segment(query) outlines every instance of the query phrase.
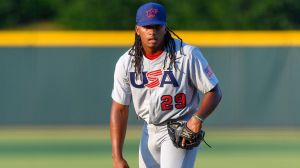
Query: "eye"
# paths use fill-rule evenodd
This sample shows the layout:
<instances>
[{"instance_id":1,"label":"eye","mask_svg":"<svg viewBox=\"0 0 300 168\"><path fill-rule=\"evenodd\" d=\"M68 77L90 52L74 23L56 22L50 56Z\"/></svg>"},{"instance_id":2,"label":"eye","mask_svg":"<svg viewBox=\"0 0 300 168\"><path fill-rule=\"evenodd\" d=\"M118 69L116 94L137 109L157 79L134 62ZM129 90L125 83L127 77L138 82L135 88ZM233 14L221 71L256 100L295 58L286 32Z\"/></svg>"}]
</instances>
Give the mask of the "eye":
<instances>
[{"instance_id":1,"label":"eye","mask_svg":"<svg viewBox=\"0 0 300 168\"><path fill-rule=\"evenodd\" d=\"M144 28L149 29L154 29L158 30L162 28L162 26L160 25L146 25L148 26L143 26Z\"/></svg>"},{"instance_id":2,"label":"eye","mask_svg":"<svg viewBox=\"0 0 300 168\"><path fill-rule=\"evenodd\" d=\"M157 29L161 29L163 27L160 25L154 25L154 28Z\"/></svg>"}]
</instances>

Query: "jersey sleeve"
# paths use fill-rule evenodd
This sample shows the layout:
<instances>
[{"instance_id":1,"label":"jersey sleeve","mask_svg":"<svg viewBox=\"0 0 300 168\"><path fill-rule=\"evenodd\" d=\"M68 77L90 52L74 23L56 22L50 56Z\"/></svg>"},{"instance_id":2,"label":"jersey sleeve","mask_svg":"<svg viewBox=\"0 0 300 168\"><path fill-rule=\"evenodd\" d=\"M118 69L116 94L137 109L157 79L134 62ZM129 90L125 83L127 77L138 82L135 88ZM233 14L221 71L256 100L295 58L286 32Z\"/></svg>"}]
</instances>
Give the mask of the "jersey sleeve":
<instances>
[{"instance_id":1,"label":"jersey sleeve","mask_svg":"<svg viewBox=\"0 0 300 168\"><path fill-rule=\"evenodd\" d=\"M114 83L112 92L112 96L111 94L113 100L120 104L127 105L129 105L131 101L131 91L130 86L127 75L126 70L125 63L121 57L118 61L115 67L114 78Z\"/></svg>"},{"instance_id":2,"label":"jersey sleeve","mask_svg":"<svg viewBox=\"0 0 300 168\"><path fill-rule=\"evenodd\" d=\"M219 82L216 76L206 60L199 49L197 48L193 48L191 52L191 58L189 64L189 69L190 69L189 73L190 79L195 87L200 91L203 93L205 93L209 91L215 87L218 83Z\"/></svg>"}]
</instances>

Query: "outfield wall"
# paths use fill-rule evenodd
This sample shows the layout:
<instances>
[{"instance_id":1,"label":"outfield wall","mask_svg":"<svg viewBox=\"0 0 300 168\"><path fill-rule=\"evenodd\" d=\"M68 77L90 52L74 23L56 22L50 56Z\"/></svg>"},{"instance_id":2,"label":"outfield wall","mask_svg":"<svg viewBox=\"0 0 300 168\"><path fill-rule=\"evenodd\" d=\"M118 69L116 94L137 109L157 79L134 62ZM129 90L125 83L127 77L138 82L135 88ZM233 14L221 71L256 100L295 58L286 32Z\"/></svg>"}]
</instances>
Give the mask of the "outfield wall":
<instances>
[{"instance_id":1,"label":"outfield wall","mask_svg":"<svg viewBox=\"0 0 300 168\"><path fill-rule=\"evenodd\" d=\"M36 125L69 124L108 124L111 100L110 96L112 88L114 66L119 56L125 52L128 48L130 41L125 44L106 46L99 44L83 45L66 43L51 45L52 44L40 45L38 37L36 43L26 43L26 39L19 43L4 42L8 35L0 34L0 125L32 124ZM300 46L297 40L283 40L275 45L270 43L256 44L255 41L244 45L237 45L245 43L242 38L233 38L234 43L227 42L219 45L220 40L216 39L216 45L210 44L191 42L200 47L220 80L220 85L223 92L223 99L217 110L207 121L207 125L226 126L300 126L300 115L298 106L300 102L298 98L300 91L298 87L300 83L300 65ZM133 110L131 110L129 122L133 124L140 123L136 118ZM182 33L185 37L189 40L187 34ZM75 39L74 35L70 37Z\"/></svg>"}]
</instances>

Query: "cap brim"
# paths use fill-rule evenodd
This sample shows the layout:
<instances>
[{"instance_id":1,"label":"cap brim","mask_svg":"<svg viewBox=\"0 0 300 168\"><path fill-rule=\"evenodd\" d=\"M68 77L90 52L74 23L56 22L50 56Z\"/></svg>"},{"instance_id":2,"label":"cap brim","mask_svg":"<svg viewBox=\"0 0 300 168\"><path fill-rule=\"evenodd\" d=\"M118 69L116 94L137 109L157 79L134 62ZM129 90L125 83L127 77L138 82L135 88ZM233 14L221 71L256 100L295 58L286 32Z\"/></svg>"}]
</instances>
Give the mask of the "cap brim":
<instances>
[{"instance_id":1,"label":"cap brim","mask_svg":"<svg viewBox=\"0 0 300 168\"><path fill-rule=\"evenodd\" d=\"M161 25L162 26L166 25L166 22L161 21L157 21L151 20L152 21L147 21L138 23L135 25L142 26L157 25Z\"/></svg>"}]
</instances>

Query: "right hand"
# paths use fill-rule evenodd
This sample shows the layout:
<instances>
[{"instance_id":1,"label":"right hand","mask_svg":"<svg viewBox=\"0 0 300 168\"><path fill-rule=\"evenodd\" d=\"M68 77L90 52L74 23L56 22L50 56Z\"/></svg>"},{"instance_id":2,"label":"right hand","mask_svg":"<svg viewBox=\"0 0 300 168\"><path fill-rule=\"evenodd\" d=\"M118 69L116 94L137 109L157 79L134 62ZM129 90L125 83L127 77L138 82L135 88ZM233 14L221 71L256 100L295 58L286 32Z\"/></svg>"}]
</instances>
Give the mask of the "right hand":
<instances>
[{"instance_id":1,"label":"right hand","mask_svg":"<svg viewBox=\"0 0 300 168\"><path fill-rule=\"evenodd\" d=\"M129 168L129 166L126 160L124 159L117 159L119 160L114 160L113 163L113 168Z\"/></svg>"}]
</instances>

